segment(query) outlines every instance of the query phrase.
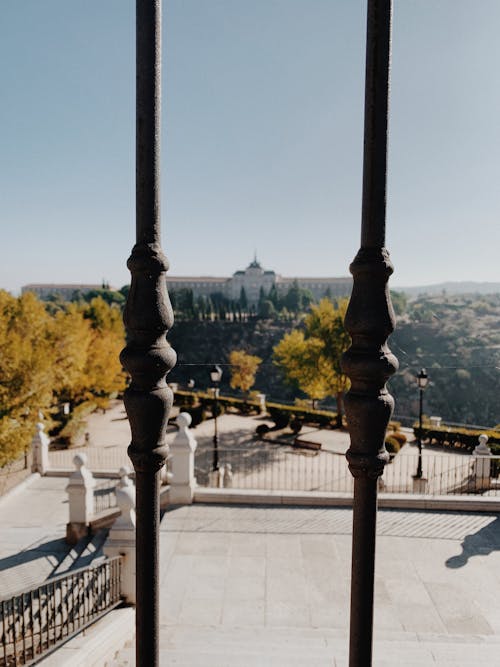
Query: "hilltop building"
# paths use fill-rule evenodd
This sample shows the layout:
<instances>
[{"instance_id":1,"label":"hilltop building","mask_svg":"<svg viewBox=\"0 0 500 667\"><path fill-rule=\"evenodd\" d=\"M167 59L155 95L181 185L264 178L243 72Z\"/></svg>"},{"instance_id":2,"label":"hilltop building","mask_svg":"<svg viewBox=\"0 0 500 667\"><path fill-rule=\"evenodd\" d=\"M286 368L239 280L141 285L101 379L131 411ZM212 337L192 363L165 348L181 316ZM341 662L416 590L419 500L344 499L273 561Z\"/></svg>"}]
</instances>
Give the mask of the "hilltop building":
<instances>
[{"instance_id":1,"label":"hilltop building","mask_svg":"<svg viewBox=\"0 0 500 667\"><path fill-rule=\"evenodd\" d=\"M274 286L280 296L284 296L296 282L299 288L309 290L317 301L325 296L338 297L350 296L352 285L352 277L325 277L321 278L307 277L284 277L271 270L264 270L255 256L252 262L243 270L238 270L229 277L197 276L176 277L167 275L167 283L169 291L176 292L182 289L192 290L194 298L218 294L232 301L236 301L240 298L243 288L249 306L257 304L262 290L267 295ZM83 294L103 288L103 284L29 284L22 287L22 294L29 291L35 293L41 300L56 295L69 300L79 293Z\"/></svg>"},{"instance_id":2,"label":"hilltop building","mask_svg":"<svg viewBox=\"0 0 500 667\"><path fill-rule=\"evenodd\" d=\"M253 260L245 270L238 270L230 277L211 277L207 276L191 277L167 277L168 290L173 291L187 289L192 290L194 298L218 293L231 300L235 301L239 299L243 288L250 306L258 303L261 290L267 295L274 285L280 296L284 294L296 283L300 288L309 290L317 301L326 295L334 297L343 297L351 295L352 281L351 277L326 277L322 278L304 277L284 277L271 270L264 270L255 256Z\"/></svg>"},{"instance_id":3,"label":"hilltop building","mask_svg":"<svg viewBox=\"0 0 500 667\"><path fill-rule=\"evenodd\" d=\"M89 292L103 289L104 285L102 284L50 284L52 283L42 284L35 283L33 284L29 284L22 287L22 294L28 292L32 292L39 298L43 300L53 296L60 296L62 299L69 300L73 298L75 294L85 294ZM114 289L107 286L105 287L108 289Z\"/></svg>"}]
</instances>

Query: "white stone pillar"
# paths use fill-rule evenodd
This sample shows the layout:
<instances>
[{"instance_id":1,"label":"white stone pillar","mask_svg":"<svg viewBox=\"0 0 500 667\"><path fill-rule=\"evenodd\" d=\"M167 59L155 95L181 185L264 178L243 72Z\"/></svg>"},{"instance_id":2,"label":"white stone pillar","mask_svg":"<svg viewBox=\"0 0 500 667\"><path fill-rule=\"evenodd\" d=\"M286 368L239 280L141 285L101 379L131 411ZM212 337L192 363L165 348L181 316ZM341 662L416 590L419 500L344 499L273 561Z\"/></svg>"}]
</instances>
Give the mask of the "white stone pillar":
<instances>
[{"instance_id":1,"label":"white stone pillar","mask_svg":"<svg viewBox=\"0 0 500 667\"><path fill-rule=\"evenodd\" d=\"M126 602L134 605L136 601L136 524L135 501L135 487L129 476L130 470L127 466L120 469L121 478L116 488L117 505L121 513L114 523L105 542L103 551L107 557L122 556L121 569L120 591Z\"/></svg>"},{"instance_id":2,"label":"white stone pillar","mask_svg":"<svg viewBox=\"0 0 500 667\"><path fill-rule=\"evenodd\" d=\"M266 413L267 410L266 405L266 394L260 393L256 395L259 402L260 413L262 414Z\"/></svg>"},{"instance_id":3,"label":"white stone pillar","mask_svg":"<svg viewBox=\"0 0 500 667\"><path fill-rule=\"evenodd\" d=\"M490 488L491 462L491 451L487 444L488 438L487 434L481 434L478 439L479 443L473 451L474 462L473 469L473 476L476 489L486 489Z\"/></svg>"},{"instance_id":4,"label":"white stone pillar","mask_svg":"<svg viewBox=\"0 0 500 667\"><path fill-rule=\"evenodd\" d=\"M189 429L192 419L190 414L184 412L179 414L176 420L179 430L174 439L171 446L171 459L170 457L172 478L170 484L170 503L175 504L191 504L197 483L194 474L194 454L198 443Z\"/></svg>"},{"instance_id":5,"label":"white stone pillar","mask_svg":"<svg viewBox=\"0 0 500 667\"><path fill-rule=\"evenodd\" d=\"M36 432L33 437L31 445L32 449L32 472L34 473L39 472L42 476L46 473L50 466L48 453L49 449L50 440L44 430L44 425L41 421L36 424Z\"/></svg>"},{"instance_id":6,"label":"white stone pillar","mask_svg":"<svg viewBox=\"0 0 500 667\"><path fill-rule=\"evenodd\" d=\"M73 459L76 469L70 477L66 490L68 494L69 508L69 521L67 525L66 537L66 541L71 544L76 544L80 538L88 534L88 527L91 519L94 513L94 493L95 481L91 472L86 466L87 458L85 454L77 454Z\"/></svg>"}]
</instances>

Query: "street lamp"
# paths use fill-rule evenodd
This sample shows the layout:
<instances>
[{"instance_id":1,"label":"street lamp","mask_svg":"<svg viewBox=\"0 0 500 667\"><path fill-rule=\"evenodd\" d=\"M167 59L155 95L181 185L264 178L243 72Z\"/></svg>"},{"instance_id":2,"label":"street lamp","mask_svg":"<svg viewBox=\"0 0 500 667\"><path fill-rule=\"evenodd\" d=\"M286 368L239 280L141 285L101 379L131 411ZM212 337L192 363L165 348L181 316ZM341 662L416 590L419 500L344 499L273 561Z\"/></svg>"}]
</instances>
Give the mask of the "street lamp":
<instances>
[{"instance_id":1,"label":"street lamp","mask_svg":"<svg viewBox=\"0 0 500 667\"><path fill-rule=\"evenodd\" d=\"M426 370L422 367L417 377L417 383L419 390L419 429L417 441L419 453L418 454L418 462L416 474L414 476L415 479L422 479L422 429L423 407L423 393L428 383L429 379Z\"/></svg>"},{"instance_id":2,"label":"street lamp","mask_svg":"<svg viewBox=\"0 0 500 667\"><path fill-rule=\"evenodd\" d=\"M213 463L212 467L213 471L217 471L219 469L218 454L218 443L217 420L218 405L217 402L219 391L218 384L220 383L222 376L222 370L219 365L214 365L209 372L211 381L213 385L214 401L214 408L213 412L214 416L214 425L213 448Z\"/></svg>"}]
</instances>

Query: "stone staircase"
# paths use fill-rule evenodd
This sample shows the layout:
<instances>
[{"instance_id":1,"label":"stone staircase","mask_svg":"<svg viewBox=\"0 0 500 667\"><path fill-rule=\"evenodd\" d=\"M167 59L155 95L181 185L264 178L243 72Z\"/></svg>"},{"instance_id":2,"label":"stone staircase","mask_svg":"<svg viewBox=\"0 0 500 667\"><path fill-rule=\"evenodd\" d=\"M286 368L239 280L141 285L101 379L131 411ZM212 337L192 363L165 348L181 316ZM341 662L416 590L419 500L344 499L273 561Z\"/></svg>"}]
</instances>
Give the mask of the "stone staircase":
<instances>
[{"instance_id":1,"label":"stone staircase","mask_svg":"<svg viewBox=\"0 0 500 667\"><path fill-rule=\"evenodd\" d=\"M161 630L160 645L160 664L187 667L303 667L308 664L316 667L344 665L348 662L334 662L334 656L343 657L347 660L345 638L332 636L327 638L322 630L314 631L298 628L182 627L163 626ZM108 667L133 667L135 663L135 648L130 643L118 652Z\"/></svg>"}]
</instances>

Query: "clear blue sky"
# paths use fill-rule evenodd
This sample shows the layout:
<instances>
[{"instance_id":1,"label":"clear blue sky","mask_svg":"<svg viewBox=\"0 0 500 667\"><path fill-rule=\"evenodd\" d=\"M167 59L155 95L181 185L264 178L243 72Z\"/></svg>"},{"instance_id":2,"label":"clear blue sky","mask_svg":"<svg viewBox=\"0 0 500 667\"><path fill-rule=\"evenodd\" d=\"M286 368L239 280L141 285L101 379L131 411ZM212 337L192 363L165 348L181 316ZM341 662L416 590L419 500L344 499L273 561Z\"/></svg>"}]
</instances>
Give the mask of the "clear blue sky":
<instances>
[{"instance_id":1,"label":"clear blue sky","mask_svg":"<svg viewBox=\"0 0 500 667\"><path fill-rule=\"evenodd\" d=\"M163 139L163 248L170 260L172 275L227 275L249 264L255 248L263 265L284 275L345 275L359 244L361 199L365 21L366 2L352 0L164 0ZM125 263L134 240L134 4L133 0L3 0L0 4L0 147L0 216L4 251L0 268L0 287L15 290L27 282L99 282L103 277L117 287L129 281ZM500 2L491 0L395 0L388 192L388 245L396 270L391 285L423 284L448 280L500 281L499 261L500 243L500 39Z\"/></svg>"}]
</instances>

